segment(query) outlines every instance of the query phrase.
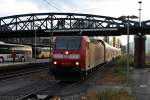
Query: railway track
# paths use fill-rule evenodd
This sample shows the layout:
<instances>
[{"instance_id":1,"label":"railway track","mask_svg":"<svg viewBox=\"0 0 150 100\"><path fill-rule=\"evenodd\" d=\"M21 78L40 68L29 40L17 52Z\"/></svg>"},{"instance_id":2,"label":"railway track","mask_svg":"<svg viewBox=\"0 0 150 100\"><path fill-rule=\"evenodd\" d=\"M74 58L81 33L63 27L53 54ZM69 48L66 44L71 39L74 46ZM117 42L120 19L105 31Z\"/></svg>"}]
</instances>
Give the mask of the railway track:
<instances>
[{"instance_id":1,"label":"railway track","mask_svg":"<svg viewBox=\"0 0 150 100\"><path fill-rule=\"evenodd\" d=\"M22 76L31 74L36 73L47 71L48 71L48 67L32 67L30 68L26 68L14 71L12 71L0 73L0 80L5 80L16 77L21 77Z\"/></svg>"},{"instance_id":2,"label":"railway track","mask_svg":"<svg viewBox=\"0 0 150 100\"><path fill-rule=\"evenodd\" d=\"M58 82L57 83L50 86L48 86L39 90L35 92L33 92L22 97L17 99L18 100L29 100L27 99L34 100L40 100L38 99L43 100L48 100L54 97L54 95L57 95L55 94L60 93L58 92L64 89L64 88L69 86L71 84L66 83ZM51 94L47 95L46 95L42 93L41 95L41 92L45 91L43 92L48 92ZM43 97L44 95L44 99Z\"/></svg>"},{"instance_id":3,"label":"railway track","mask_svg":"<svg viewBox=\"0 0 150 100\"><path fill-rule=\"evenodd\" d=\"M51 98L57 98L56 100L60 100L58 98L61 97L59 98L63 98L68 95L62 95L61 92L71 90L72 87L80 86L79 85L84 83L90 80L90 78L94 76L95 74L95 73L99 72L103 72L103 71L108 69L108 67L104 67L108 65L108 63L104 63L106 64L101 65L101 67L100 67L95 71L91 73L84 79L77 82L71 83L69 83L59 82L54 85L46 87L34 92L28 94L22 97L17 99L18 100L30 100L28 99L33 100L54 100ZM71 92L70 94L72 94ZM63 100L65 100L64 98Z\"/></svg>"}]
</instances>

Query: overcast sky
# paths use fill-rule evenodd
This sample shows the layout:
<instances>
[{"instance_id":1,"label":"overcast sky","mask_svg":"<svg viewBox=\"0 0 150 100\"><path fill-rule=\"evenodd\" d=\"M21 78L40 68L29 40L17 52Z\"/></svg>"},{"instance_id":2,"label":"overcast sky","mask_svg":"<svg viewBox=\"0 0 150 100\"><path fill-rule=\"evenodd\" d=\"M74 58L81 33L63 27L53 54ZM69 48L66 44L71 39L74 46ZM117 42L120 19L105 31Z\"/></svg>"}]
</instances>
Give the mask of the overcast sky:
<instances>
[{"instance_id":1,"label":"overcast sky","mask_svg":"<svg viewBox=\"0 0 150 100\"><path fill-rule=\"evenodd\" d=\"M106 16L117 17L124 15L134 15L138 16L139 14L138 10L139 8L138 0L0 0L0 17L14 15L18 14L35 13L54 12L65 12L80 13L84 13L100 15ZM150 7L150 0L142 0L142 20L150 20L150 15L149 11ZM125 40L126 38L127 37L123 38Z\"/></svg>"}]
</instances>

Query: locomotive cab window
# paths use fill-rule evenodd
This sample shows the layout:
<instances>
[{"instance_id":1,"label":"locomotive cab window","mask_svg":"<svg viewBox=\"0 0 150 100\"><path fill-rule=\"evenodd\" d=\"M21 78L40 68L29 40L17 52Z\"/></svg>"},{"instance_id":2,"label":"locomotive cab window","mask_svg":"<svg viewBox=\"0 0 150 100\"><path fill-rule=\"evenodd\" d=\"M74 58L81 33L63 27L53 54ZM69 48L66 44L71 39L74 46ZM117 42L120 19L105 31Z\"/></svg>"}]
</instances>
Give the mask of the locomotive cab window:
<instances>
[{"instance_id":1,"label":"locomotive cab window","mask_svg":"<svg viewBox=\"0 0 150 100\"><path fill-rule=\"evenodd\" d=\"M78 50L80 48L80 44L81 38L77 37L72 37L68 38L62 37L58 37L60 38L56 38L56 45L55 46L56 50Z\"/></svg>"}]
</instances>

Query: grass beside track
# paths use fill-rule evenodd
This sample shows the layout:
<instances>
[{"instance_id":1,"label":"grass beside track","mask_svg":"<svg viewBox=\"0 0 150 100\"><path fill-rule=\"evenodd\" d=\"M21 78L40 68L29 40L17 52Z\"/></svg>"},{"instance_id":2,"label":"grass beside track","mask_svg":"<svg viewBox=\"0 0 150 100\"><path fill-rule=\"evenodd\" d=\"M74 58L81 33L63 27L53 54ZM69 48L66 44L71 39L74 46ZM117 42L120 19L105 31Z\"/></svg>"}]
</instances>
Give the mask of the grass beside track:
<instances>
[{"instance_id":1,"label":"grass beside track","mask_svg":"<svg viewBox=\"0 0 150 100\"><path fill-rule=\"evenodd\" d=\"M125 57L120 57L119 59L112 61L114 62L110 65L109 66L111 67L110 70L107 71L104 75L102 79L97 81L98 84L108 84L115 85L126 84L127 79L126 76L126 61Z\"/></svg>"},{"instance_id":2,"label":"grass beside track","mask_svg":"<svg viewBox=\"0 0 150 100\"><path fill-rule=\"evenodd\" d=\"M105 73L104 77L100 80L97 81L97 84L108 85L120 86L120 85L124 87L124 85L125 87L127 83L126 70L127 72L126 65L126 57L122 56L124 57L120 57L119 59L115 60L114 61L112 65L110 65L111 69ZM107 89L101 92L93 91L89 91L85 94L87 98L90 98L87 100L134 100L134 97L129 94L127 90L123 89L117 90ZM130 65L132 65L132 61L130 58L129 61ZM82 97L81 100L84 100Z\"/></svg>"},{"instance_id":3,"label":"grass beside track","mask_svg":"<svg viewBox=\"0 0 150 100\"><path fill-rule=\"evenodd\" d=\"M89 91L84 95L81 96L81 100L134 100L134 96L133 98L127 91L123 90L116 91L112 90L108 90L101 92Z\"/></svg>"}]
</instances>

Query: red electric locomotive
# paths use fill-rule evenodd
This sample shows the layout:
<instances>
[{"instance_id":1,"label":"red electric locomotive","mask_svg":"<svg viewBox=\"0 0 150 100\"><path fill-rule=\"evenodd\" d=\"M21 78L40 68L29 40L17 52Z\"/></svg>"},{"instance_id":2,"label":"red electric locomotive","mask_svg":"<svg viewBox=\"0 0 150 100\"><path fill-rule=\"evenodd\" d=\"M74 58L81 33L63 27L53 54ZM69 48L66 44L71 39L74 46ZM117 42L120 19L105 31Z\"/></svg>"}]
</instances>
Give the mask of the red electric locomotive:
<instances>
[{"instance_id":1,"label":"red electric locomotive","mask_svg":"<svg viewBox=\"0 0 150 100\"><path fill-rule=\"evenodd\" d=\"M52 59L51 63L50 72L54 75L57 80L66 81L77 81L81 79L87 75L89 73L97 69L97 66L104 63L104 62L109 61L113 58L119 56L120 54L120 50L110 46L101 40L97 40L91 37L92 38L85 36L72 36L74 37L66 36L58 36L60 37L56 37L54 47L52 51ZM117 55L117 56L115 55L116 53Z\"/></svg>"}]
</instances>

